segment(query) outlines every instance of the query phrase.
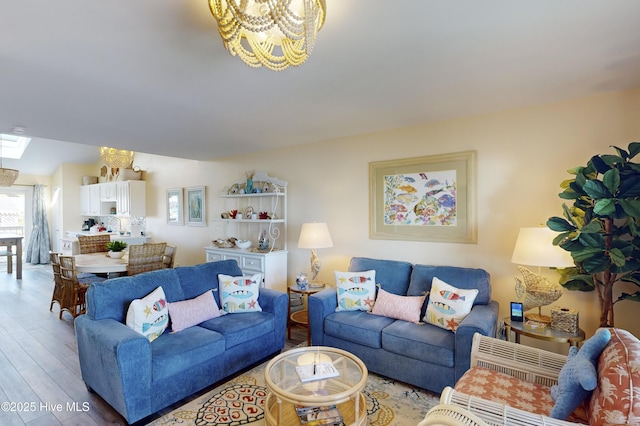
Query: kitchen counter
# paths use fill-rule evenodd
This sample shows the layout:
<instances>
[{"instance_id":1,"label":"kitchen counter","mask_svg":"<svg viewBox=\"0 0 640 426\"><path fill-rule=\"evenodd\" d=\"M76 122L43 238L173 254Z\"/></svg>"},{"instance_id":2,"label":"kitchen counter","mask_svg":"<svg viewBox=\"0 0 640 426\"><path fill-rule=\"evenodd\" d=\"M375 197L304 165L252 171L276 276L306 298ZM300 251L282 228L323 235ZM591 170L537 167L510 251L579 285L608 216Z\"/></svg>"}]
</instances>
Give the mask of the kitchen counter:
<instances>
[{"instance_id":1,"label":"kitchen counter","mask_svg":"<svg viewBox=\"0 0 640 426\"><path fill-rule=\"evenodd\" d=\"M92 235L109 234L111 241L119 240L125 242L129 245L143 244L151 241L151 237L147 235L143 236L123 235L114 232L110 233L104 232L96 233L92 233L89 231L66 231L66 237L61 239L60 244L60 250L63 255L74 255L79 254L79 247L77 237L79 235Z\"/></svg>"}]
</instances>

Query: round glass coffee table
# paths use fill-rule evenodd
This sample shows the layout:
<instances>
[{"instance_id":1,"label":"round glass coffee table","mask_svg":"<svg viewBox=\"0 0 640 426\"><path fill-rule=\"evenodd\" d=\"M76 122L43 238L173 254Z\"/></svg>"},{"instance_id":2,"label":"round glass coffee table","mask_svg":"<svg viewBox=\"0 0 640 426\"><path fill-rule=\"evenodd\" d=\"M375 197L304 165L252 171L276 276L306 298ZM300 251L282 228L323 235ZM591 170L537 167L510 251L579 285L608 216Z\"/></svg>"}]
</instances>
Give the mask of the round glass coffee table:
<instances>
[{"instance_id":1,"label":"round glass coffee table","mask_svg":"<svg viewBox=\"0 0 640 426\"><path fill-rule=\"evenodd\" d=\"M337 348L318 346L313 346L289 350L273 358L265 367L265 381L269 392L265 406L265 425L293 425L301 424L296 408L311 407L324 407L336 405L345 425L363 426L367 424L366 402L362 393L367 381L368 371L363 362L353 354ZM331 362L340 375L334 377L302 383L296 370L296 366L315 363Z\"/></svg>"}]
</instances>

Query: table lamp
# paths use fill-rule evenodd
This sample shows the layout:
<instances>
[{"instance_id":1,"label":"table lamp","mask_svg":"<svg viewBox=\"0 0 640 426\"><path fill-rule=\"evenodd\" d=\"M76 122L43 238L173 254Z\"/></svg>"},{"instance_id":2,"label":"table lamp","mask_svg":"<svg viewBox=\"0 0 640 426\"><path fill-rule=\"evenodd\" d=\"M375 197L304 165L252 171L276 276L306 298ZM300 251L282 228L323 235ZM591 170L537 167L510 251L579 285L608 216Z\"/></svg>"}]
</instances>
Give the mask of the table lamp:
<instances>
[{"instance_id":1,"label":"table lamp","mask_svg":"<svg viewBox=\"0 0 640 426\"><path fill-rule=\"evenodd\" d=\"M511 263L538 267L538 275L523 266L518 266L518 270L523 274L523 281L516 277L516 296L522 300L524 311L538 307L538 314L525 314L526 319L544 323L551 323L551 317L541 314L541 307L549 305L561 297L562 293L562 288L559 283L553 283L540 274L541 267L555 267L559 268L574 267L575 265L570 254L558 246L554 246L552 242L557 233L545 227L538 227L534 228L521 228L516 242L511 261Z\"/></svg>"},{"instance_id":2,"label":"table lamp","mask_svg":"<svg viewBox=\"0 0 640 426\"><path fill-rule=\"evenodd\" d=\"M314 283L317 283L316 279L321 268L321 263L316 253L316 249L333 247L332 240L326 223L304 223L302 226L298 243L298 248L311 249L311 270L312 276L309 285L314 288Z\"/></svg>"}]
</instances>

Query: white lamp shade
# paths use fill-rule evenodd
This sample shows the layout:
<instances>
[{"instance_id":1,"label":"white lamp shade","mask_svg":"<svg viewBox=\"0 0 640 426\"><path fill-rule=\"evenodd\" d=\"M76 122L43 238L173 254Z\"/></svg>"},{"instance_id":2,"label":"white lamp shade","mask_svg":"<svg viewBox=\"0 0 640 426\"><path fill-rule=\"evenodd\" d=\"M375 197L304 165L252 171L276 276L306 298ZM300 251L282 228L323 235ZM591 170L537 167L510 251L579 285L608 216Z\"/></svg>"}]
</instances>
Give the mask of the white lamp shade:
<instances>
[{"instance_id":1,"label":"white lamp shade","mask_svg":"<svg viewBox=\"0 0 640 426\"><path fill-rule=\"evenodd\" d=\"M304 223L302 226L298 243L298 248L313 249L333 247L332 240L326 223L318 223L315 222L311 223Z\"/></svg>"},{"instance_id":2,"label":"white lamp shade","mask_svg":"<svg viewBox=\"0 0 640 426\"><path fill-rule=\"evenodd\" d=\"M553 245L553 239L559 234L545 227L538 227L534 228L521 228L516 242L511 261L513 264L543 267L573 267L575 264L569 252L559 247Z\"/></svg>"}]
</instances>

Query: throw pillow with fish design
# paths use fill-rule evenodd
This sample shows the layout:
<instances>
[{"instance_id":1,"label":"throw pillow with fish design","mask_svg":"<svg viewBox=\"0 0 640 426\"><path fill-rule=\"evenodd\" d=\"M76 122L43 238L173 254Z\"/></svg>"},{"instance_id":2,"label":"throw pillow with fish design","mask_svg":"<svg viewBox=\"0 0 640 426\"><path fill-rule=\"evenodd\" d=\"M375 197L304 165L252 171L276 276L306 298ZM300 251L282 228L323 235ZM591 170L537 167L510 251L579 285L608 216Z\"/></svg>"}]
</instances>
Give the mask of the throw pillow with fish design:
<instances>
[{"instance_id":1,"label":"throw pillow with fish design","mask_svg":"<svg viewBox=\"0 0 640 426\"><path fill-rule=\"evenodd\" d=\"M478 289L465 290L457 288L435 277L434 276L424 321L442 328L455 332L457 328L470 312L476 297L478 293Z\"/></svg>"},{"instance_id":2,"label":"throw pillow with fish design","mask_svg":"<svg viewBox=\"0 0 640 426\"><path fill-rule=\"evenodd\" d=\"M262 280L262 274L255 274L251 276L237 276L237 277L219 274L218 278L220 289L222 311L227 314L249 312L258 312L262 311L260 304L258 303L259 291Z\"/></svg>"},{"instance_id":3,"label":"throw pillow with fish design","mask_svg":"<svg viewBox=\"0 0 640 426\"><path fill-rule=\"evenodd\" d=\"M338 304L335 312L346 311L370 311L373 307L376 296L375 270L360 272L343 272L335 271L335 275Z\"/></svg>"},{"instance_id":4,"label":"throw pillow with fish design","mask_svg":"<svg viewBox=\"0 0 640 426\"><path fill-rule=\"evenodd\" d=\"M127 312L126 321L126 325L144 336L151 342L152 342L164 332L167 327L169 319L169 313L164 291L160 285L152 292L143 298L133 300L130 304Z\"/></svg>"}]
</instances>

